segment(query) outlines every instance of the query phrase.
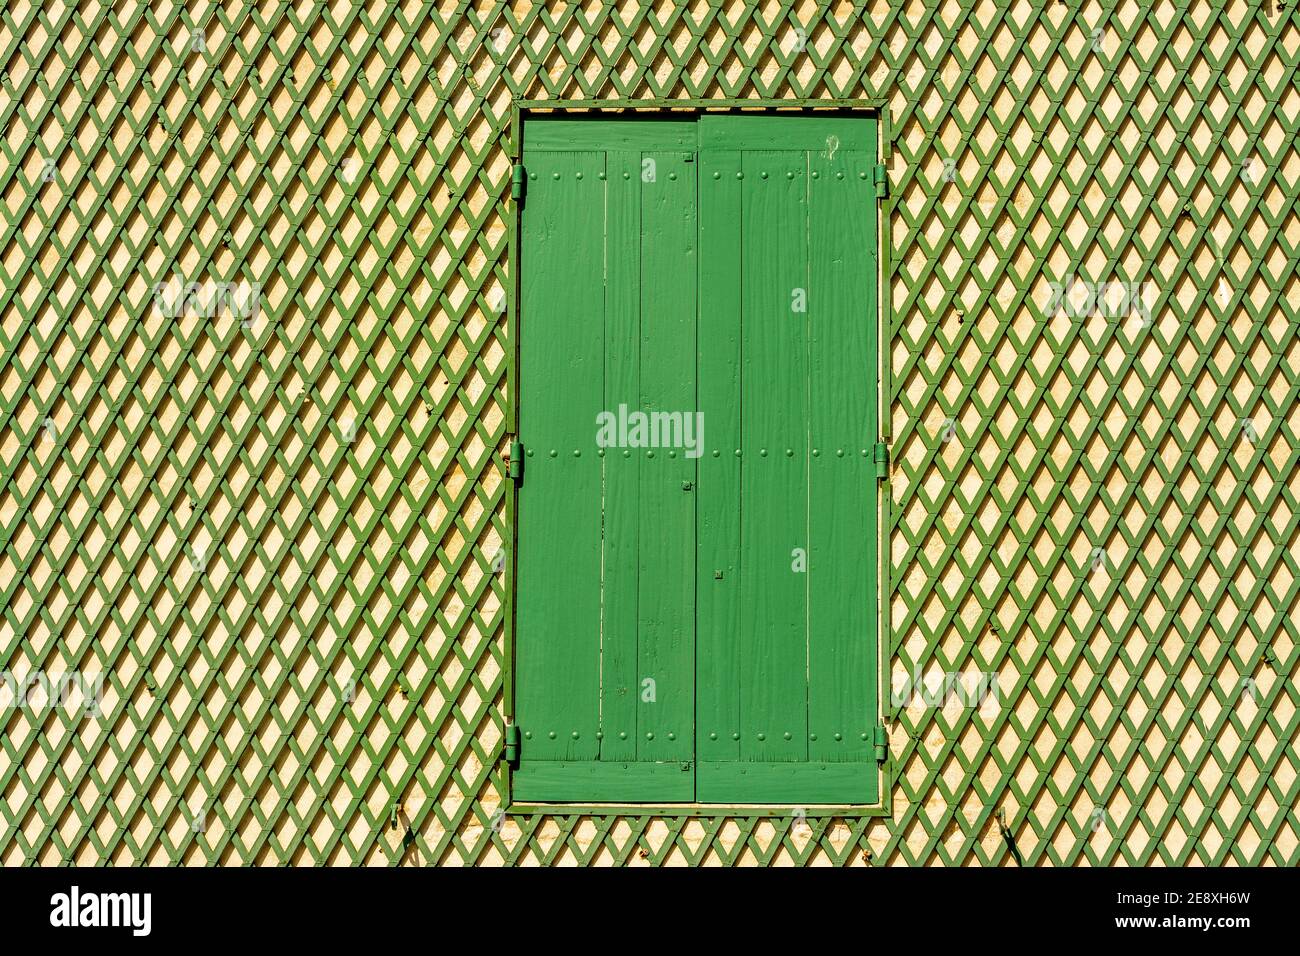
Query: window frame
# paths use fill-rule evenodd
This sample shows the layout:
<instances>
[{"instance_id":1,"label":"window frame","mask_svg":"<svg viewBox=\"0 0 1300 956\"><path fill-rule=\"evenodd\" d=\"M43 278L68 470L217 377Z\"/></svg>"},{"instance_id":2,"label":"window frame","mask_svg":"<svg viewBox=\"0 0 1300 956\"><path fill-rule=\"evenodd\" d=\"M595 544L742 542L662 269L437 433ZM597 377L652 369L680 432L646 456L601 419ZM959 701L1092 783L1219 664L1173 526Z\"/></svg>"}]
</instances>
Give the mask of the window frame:
<instances>
[{"instance_id":1,"label":"window frame","mask_svg":"<svg viewBox=\"0 0 1300 956\"><path fill-rule=\"evenodd\" d=\"M513 815L586 814L611 816L728 817L788 817L796 807L808 817L892 817L892 791L897 768L892 752L877 767L880 801L874 804L774 804L543 802L517 802L512 791L512 765L503 757L507 728L515 722L514 686L516 645L515 618L518 486L509 478L508 463L499 458L501 479L509 484L506 494L506 558L503 565L505 630L503 647L500 740L492 750L503 813ZM627 117L697 119L703 114L802 115L845 116L877 120L878 161L889 168L893 135L887 104L883 99L566 100L519 100L512 104L506 153L512 168L521 162L525 121L534 117ZM890 481L888 475L880 485L876 549L878 600L877 641L877 720L888 731L896 715L890 692L889 669L894 653L888 598L891 588L889 553ZM511 198L507 205L507 264L506 295L507 361L504 452L518 435L518 383L519 361L518 311L521 224L518 204ZM890 194L878 203L877 265L879 438L888 444L891 436L889 336L891 255L890 226L893 198Z\"/></svg>"}]
</instances>

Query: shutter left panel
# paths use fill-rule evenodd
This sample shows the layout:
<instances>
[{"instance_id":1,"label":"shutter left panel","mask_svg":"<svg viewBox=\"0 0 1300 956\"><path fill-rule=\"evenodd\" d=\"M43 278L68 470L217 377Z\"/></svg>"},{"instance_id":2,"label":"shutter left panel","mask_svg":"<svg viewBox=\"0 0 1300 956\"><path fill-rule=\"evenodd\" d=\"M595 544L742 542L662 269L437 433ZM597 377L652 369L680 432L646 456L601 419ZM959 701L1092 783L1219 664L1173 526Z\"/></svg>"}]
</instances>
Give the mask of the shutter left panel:
<instances>
[{"instance_id":1,"label":"shutter left panel","mask_svg":"<svg viewBox=\"0 0 1300 956\"><path fill-rule=\"evenodd\" d=\"M631 448L603 431L605 418L693 406L693 361L685 371L676 366L694 350L694 179L689 159L624 148L607 152L524 148L527 190L520 221L519 427L526 460L518 500L515 644L515 715L520 734L519 766L512 779L513 797L521 802L684 802L693 799L693 496L694 462L681 451ZM665 170L664 180L641 175L646 154Z\"/></svg>"},{"instance_id":2,"label":"shutter left panel","mask_svg":"<svg viewBox=\"0 0 1300 956\"><path fill-rule=\"evenodd\" d=\"M513 780L514 797L525 802L593 799L593 782L599 771L602 469L594 444L596 416L603 406L605 206L604 153L596 151L526 151L527 193L521 214L519 336L519 428L525 456L517 513L515 718L520 731L520 764Z\"/></svg>"}]
</instances>

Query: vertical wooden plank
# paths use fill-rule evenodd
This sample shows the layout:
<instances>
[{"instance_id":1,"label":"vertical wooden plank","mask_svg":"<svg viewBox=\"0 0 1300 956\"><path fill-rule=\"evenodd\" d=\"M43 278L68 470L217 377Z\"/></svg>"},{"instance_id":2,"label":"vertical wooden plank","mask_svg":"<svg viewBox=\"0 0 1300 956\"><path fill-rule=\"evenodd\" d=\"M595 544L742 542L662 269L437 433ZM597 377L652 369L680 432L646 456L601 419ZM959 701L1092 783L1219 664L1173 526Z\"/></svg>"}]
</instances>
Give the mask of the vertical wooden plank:
<instances>
[{"instance_id":1,"label":"vertical wooden plank","mask_svg":"<svg viewBox=\"0 0 1300 956\"><path fill-rule=\"evenodd\" d=\"M807 290L806 161L803 151L744 151L743 181L742 498L742 601L741 640L747 644L741 655L741 760L800 761L807 758L807 575L796 571L797 550L807 548L807 313L797 311Z\"/></svg>"},{"instance_id":2,"label":"vertical wooden plank","mask_svg":"<svg viewBox=\"0 0 1300 956\"><path fill-rule=\"evenodd\" d=\"M735 150L701 150L699 179L700 283L698 354L698 387L706 428L707 448L699 463L697 573L697 756L700 761L737 760L740 753L741 566L740 562L741 470L741 237L741 153Z\"/></svg>"},{"instance_id":3,"label":"vertical wooden plank","mask_svg":"<svg viewBox=\"0 0 1300 956\"><path fill-rule=\"evenodd\" d=\"M638 605L641 454L616 444L599 450L604 472L603 507L604 520L601 724L601 760L635 760L637 751L638 669ZM640 270L641 222L640 151L608 152L606 198L605 389L603 410L617 418L621 406L636 409L640 394Z\"/></svg>"},{"instance_id":4,"label":"vertical wooden plank","mask_svg":"<svg viewBox=\"0 0 1300 956\"><path fill-rule=\"evenodd\" d=\"M526 451L524 480L519 495L517 630L527 642L527 653L520 654L516 678L517 714L525 760L593 760L597 754L600 604L600 461L596 455L594 417L603 404L603 289L604 235L602 154L591 152L539 152L526 158L529 179L521 256L521 308L520 429Z\"/></svg>"},{"instance_id":5,"label":"vertical wooden plank","mask_svg":"<svg viewBox=\"0 0 1300 956\"><path fill-rule=\"evenodd\" d=\"M876 379L873 340L876 319L875 298L873 155L860 151L809 151L810 389L811 454L809 476L809 750L812 761L872 761L876 694L874 617L877 604L875 586L876 483L874 473ZM864 784L875 781L873 773L863 775Z\"/></svg>"},{"instance_id":6,"label":"vertical wooden plank","mask_svg":"<svg viewBox=\"0 0 1300 956\"><path fill-rule=\"evenodd\" d=\"M696 431L696 190L694 152L645 152L641 182L642 240L641 263L640 411L647 415L652 447L638 449L641 456L639 622L638 756L642 760L692 760L694 747L695 627L694 580L696 456L683 445ZM665 416L677 416L677 435L663 433Z\"/></svg>"}]
</instances>

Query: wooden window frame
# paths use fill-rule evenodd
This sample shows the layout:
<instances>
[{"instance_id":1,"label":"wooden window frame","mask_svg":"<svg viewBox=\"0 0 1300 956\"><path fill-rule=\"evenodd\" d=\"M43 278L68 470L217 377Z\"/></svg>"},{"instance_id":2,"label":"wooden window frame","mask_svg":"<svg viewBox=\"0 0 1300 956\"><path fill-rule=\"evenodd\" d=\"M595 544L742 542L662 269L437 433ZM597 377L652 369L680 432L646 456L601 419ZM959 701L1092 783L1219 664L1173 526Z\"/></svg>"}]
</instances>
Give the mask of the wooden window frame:
<instances>
[{"instance_id":1,"label":"wooden window frame","mask_svg":"<svg viewBox=\"0 0 1300 956\"><path fill-rule=\"evenodd\" d=\"M755 804L741 803L544 802L516 800L512 790L512 768L502 752L515 712L514 683L517 646L515 628L516 567L518 487L509 479L508 455L502 455L501 475L510 485L506 495L506 522L508 537L504 566L505 626L503 654L501 736L496 751L502 812L513 815L584 814L630 816L709 817L787 817L796 809L808 817L892 817L892 791L897 768L890 750L877 768L879 801L871 804L816 804L805 807L790 803ZM526 120L541 117L572 117L697 119L704 114L793 115L845 116L877 119L878 160L888 171L892 150L892 132L887 104L882 99L782 100L518 100L513 105L506 154L513 166L521 161ZM888 731L898 709L891 704L889 670L894 650L889 621L890 566L888 558L890 508L889 481L886 477L879 495L876 551L878 600L877 641L877 719ZM877 226L878 417L880 438L888 444L891 436L889 338L891 251L890 226L893 199L891 195L879 202ZM518 434L518 385L519 363L518 309L521 218L517 202L508 202L508 269L506 309L508 351L505 449Z\"/></svg>"}]
</instances>

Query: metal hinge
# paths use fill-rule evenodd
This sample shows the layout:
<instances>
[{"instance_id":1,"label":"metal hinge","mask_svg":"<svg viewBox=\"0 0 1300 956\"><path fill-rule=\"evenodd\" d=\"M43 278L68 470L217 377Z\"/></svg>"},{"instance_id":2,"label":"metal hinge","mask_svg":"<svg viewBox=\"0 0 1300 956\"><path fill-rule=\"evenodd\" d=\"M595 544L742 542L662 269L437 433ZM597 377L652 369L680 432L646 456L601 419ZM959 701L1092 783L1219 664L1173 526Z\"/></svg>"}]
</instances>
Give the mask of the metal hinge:
<instances>
[{"instance_id":1,"label":"metal hinge","mask_svg":"<svg viewBox=\"0 0 1300 956\"><path fill-rule=\"evenodd\" d=\"M875 165L874 177L876 194L878 199L882 199L887 198L889 193L887 171L884 165Z\"/></svg>"},{"instance_id":2,"label":"metal hinge","mask_svg":"<svg viewBox=\"0 0 1300 956\"><path fill-rule=\"evenodd\" d=\"M517 724L509 724L505 726L503 760L511 765L517 765L519 760L519 733Z\"/></svg>"},{"instance_id":3,"label":"metal hinge","mask_svg":"<svg viewBox=\"0 0 1300 956\"><path fill-rule=\"evenodd\" d=\"M884 725L877 725L875 729L874 745L875 747L875 759L879 762L885 762L888 758L888 734Z\"/></svg>"},{"instance_id":4,"label":"metal hinge","mask_svg":"<svg viewBox=\"0 0 1300 956\"><path fill-rule=\"evenodd\" d=\"M511 442L507 460L509 477L517 483L521 483L524 467L523 459L524 451L522 443L516 439Z\"/></svg>"},{"instance_id":5,"label":"metal hinge","mask_svg":"<svg viewBox=\"0 0 1300 956\"><path fill-rule=\"evenodd\" d=\"M889 449L886 443L882 441L875 444L874 460L877 480L887 480L889 472Z\"/></svg>"},{"instance_id":6,"label":"metal hinge","mask_svg":"<svg viewBox=\"0 0 1300 956\"><path fill-rule=\"evenodd\" d=\"M525 187L525 167L521 164L517 164L513 167L511 192L512 200L517 204L521 204L524 197Z\"/></svg>"}]
</instances>

